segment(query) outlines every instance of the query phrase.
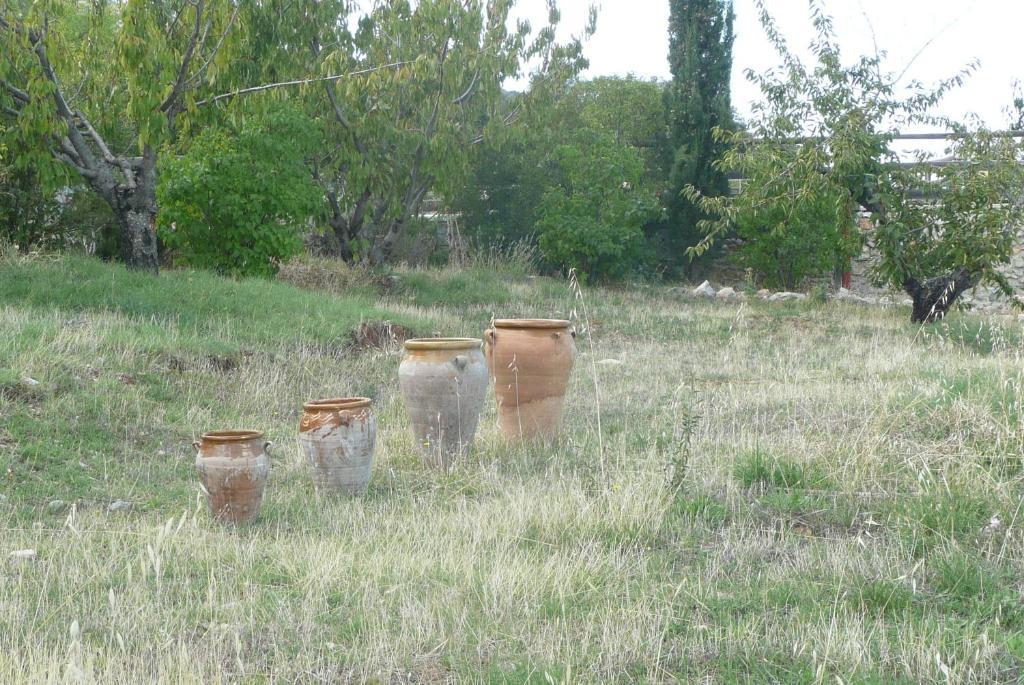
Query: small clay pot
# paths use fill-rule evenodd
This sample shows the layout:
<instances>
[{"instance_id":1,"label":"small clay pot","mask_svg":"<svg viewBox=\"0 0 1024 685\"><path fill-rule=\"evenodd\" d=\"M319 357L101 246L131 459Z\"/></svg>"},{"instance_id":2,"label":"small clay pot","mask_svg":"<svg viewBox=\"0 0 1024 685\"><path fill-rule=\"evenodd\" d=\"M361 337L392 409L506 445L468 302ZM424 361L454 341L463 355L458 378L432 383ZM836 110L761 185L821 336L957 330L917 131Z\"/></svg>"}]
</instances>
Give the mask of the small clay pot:
<instances>
[{"instance_id":1,"label":"small clay pot","mask_svg":"<svg viewBox=\"0 0 1024 685\"><path fill-rule=\"evenodd\" d=\"M500 428L507 437L516 440L553 437L560 426L565 394L575 355L575 333L568 320L532 319L502 319L493 321L493 327L485 332L485 355L494 380Z\"/></svg>"},{"instance_id":2,"label":"small clay pot","mask_svg":"<svg viewBox=\"0 0 1024 685\"><path fill-rule=\"evenodd\" d=\"M472 445L486 394L489 375L482 350L482 340L475 338L433 338L429 339L411 339L404 343L405 355L399 369L400 387L410 419L415 442L424 459L432 465L447 469L455 459L465 453Z\"/></svg>"},{"instance_id":3,"label":"small clay pot","mask_svg":"<svg viewBox=\"0 0 1024 685\"><path fill-rule=\"evenodd\" d=\"M312 468L314 484L318 490L348 494L362 494L367 488L371 475L376 433L376 422L372 409L372 400L368 398L354 397L318 400L306 403L299 427L299 440L305 455Z\"/></svg>"},{"instance_id":4,"label":"small clay pot","mask_svg":"<svg viewBox=\"0 0 1024 685\"><path fill-rule=\"evenodd\" d=\"M197 450L196 467L207 497L208 504L213 515L218 520L238 524L250 521L258 515L270 469L268 453L271 443L265 441L263 433L257 431L239 430L222 430L204 433L199 441L192 443Z\"/></svg>"}]
</instances>

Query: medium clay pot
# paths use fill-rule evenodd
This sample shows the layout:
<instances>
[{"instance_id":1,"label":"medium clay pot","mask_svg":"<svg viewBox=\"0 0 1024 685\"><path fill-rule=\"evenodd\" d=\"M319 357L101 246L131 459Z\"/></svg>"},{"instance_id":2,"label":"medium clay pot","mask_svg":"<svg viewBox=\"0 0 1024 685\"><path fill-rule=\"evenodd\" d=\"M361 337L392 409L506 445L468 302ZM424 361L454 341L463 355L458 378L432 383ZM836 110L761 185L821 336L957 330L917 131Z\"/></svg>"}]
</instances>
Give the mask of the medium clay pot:
<instances>
[{"instance_id":1,"label":"medium clay pot","mask_svg":"<svg viewBox=\"0 0 1024 685\"><path fill-rule=\"evenodd\" d=\"M494 380L500 428L507 437L515 439L551 438L557 431L560 424L565 394L575 355L575 334L569 321L541 319L506 319L493 321L493 327L485 332L485 355Z\"/></svg>"},{"instance_id":2,"label":"medium clay pot","mask_svg":"<svg viewBox=\"0 0 1024 685\"><path fill-rule=\"evenodd\" d=\"M372 399L355 397L319 400L306 403L299 427L299 440L305 455L312 468L314 484L318 490L361 495L367 488L371 474L376 432L376 422L372 409Z\"/></svg>"},{"instance_id":3,"label":"medium clay pot","mask_svg":"<svg viewBox=\"0 0 1024 685\"><path fill-rule=\"evenodd\" d=\"M204 433L199 441L193 443L197 450L196 465L212 513L216 519L236 524L248 522L258 515L270 469L268 451L271 443L265 441L263 433L256 431L234 430L223 430Z\"/></svg>"},{"instance_id":4,"label":"medium clay pot","mask_svg":"<svg viewBox=\"0 0 1024 685\"><path fill-rule=\"evenodd\" d=\"M430 464L447 469L455 458L465 453L472 445L485 398L489 375L481 347L482 340L474 338L434 338L430 339L412 339L404 342L405 356L399 368L400 387L411 422L414 438L422 455Z\"/></svg>"}]
</instances>

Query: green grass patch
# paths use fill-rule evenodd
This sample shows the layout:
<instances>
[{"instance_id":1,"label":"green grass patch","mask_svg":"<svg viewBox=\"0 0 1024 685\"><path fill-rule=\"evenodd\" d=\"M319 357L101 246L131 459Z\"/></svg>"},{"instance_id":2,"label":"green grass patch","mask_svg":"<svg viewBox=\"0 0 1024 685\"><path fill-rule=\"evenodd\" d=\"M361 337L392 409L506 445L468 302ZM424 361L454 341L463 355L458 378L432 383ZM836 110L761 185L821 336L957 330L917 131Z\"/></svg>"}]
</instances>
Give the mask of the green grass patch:
<instances>
[{"instance_id":1,"label":"green grass patch","mask_svg":"<svg viewBox=\"0 0 1024 685\"><path fill-rule=\"evenodd\" d=\"M834 490L835 486L831 478L815 464L799 462L786 457L759 450L741 453L737 456L733 472L734 476L739 483L745 487L764 486L787 489L801 489Z\"/></svg>"}]
</instances>

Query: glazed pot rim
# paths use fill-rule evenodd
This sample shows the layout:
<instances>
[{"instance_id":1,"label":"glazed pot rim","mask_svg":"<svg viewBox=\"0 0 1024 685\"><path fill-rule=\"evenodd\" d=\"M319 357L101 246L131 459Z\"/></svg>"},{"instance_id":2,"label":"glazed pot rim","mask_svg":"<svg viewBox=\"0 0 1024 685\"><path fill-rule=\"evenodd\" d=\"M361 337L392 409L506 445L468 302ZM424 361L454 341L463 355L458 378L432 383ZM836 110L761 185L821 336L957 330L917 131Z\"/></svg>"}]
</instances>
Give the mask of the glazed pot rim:
<instances>
[{"instance_id":1,"label":"glazed pot rim","mask_svg":"<svg viewBox=\"0 0 1024 685\"><path fill-rule=\"evenodd\" d=\"M405 349L410 350L464 350L475 349L481 347L483 342L482 339L477 338L459 337L446 337L444 338L420 338L405 340L404 345Z\"/></svg>"},{"instance_id":2,"label":"glazed pot rim","mask_svg":"<svg viewBox=\"0 0 1024 685\"><path fill-rule=\"evenodd\" d=\"M568 320L556 319L495 319L492 325L496 328L529 329L559 329L571 327L572 323Z\"/></svg>"},{"instance_id":3,"label":"glazed pot rim","mask_svg":"<svg viewBox=\"0 0 1024 685\"><path fill-rule=\"evenodd\" d=\"M201 440L218 443L245 442L256 439L261 439L265 436L263 432L254 430L234 429L220 430L209 431L202 434Z\"/></svg>"},{"instance_id":4,"label":"glazed pot rim","mask_svg":"<svg viewBox=\"0 0 1024 685\"><path fill-rule=\"evenodd\" d=\"M372 406L372 399L364 397L340 397L338 398L318 399L303 404L304 411L343 410L360 409Z\"/></svg>"}]
</instances>

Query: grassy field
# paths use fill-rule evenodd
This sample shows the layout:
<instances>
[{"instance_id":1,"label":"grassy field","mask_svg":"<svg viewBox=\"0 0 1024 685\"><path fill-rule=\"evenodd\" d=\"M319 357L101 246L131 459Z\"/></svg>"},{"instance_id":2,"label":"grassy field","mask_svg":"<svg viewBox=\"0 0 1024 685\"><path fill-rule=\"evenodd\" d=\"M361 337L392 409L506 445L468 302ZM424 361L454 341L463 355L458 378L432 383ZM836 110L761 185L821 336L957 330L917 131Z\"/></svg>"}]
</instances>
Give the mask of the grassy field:
<instances>
[{"instance_id":1,"label":"grassy field","mask_svg":"<svg viewBox=\"0 0 1024 685\"><path fill-rule=\"evenodd\" d=\"M68 258L0 264L0 682L411 682L1014 683L1024 678L1022 329L1016 319L984 320L960 314L926 329L907 324L908 311L827 303L691 302L670 289L585 290L589 324L569 284L496 269L398 273L393 278L321 274L319 290L181 271L150 278L91 261ZM419 464L397 390L398 351L355 345L351 333L360 323L390 321L420 334L479 335L492 315L578 317L581 333L563 437L550 446L508 446L497 432L493 402L486 407L475 452L446 476ZM302 400L361 393L376 399L380 432L371 490L359 500L316 496L295 433ZM259 428L276 444L262 518L236 531L210 521L197 487L190 441L215 427ZM9 561L9 551L36 548L35 561ZM114 500L131 501L130 511L107 511Z\"/></svg>"}]
</instances>

